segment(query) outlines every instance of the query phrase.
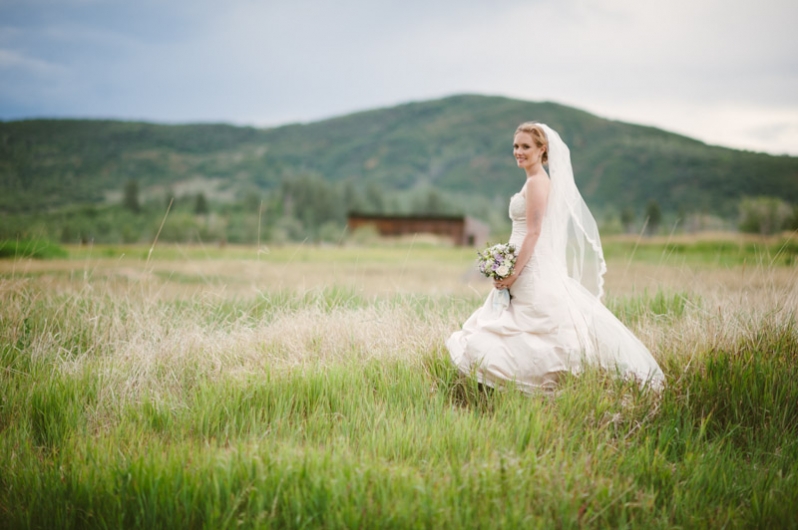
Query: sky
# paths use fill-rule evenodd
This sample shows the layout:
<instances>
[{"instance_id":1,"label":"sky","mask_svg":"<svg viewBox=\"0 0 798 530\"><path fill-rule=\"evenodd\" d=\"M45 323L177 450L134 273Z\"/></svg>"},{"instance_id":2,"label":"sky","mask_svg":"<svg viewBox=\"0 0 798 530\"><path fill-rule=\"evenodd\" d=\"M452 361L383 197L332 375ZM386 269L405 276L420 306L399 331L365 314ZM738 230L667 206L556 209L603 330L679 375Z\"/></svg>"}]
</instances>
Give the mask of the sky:
<instances>
[{"instance_id":1,"label":"sky","mask_svg":"<svg viewBox=\"0 0 798 530\"><path fill-rule=\"evenodd\" d=\"M352 112L466 93L504 96L533 101L552 101L586 110L602 117L659 127L718 145L771 153L798 155L798 1L792 0L448 0L0 0L0 120L40 117L113 118L169 123L220 122L268 127L295 122L310 122Z\"/></svg>"}]
</instances>

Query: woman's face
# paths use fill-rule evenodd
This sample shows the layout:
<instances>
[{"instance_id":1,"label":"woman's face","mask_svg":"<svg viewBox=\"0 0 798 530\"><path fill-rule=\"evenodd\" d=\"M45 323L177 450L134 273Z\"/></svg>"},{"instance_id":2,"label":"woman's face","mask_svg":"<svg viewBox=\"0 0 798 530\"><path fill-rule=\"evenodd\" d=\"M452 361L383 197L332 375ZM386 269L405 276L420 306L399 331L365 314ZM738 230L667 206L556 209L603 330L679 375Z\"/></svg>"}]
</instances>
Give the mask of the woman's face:
<instances>
[{"instance_id":1,"label":"woman's face","mask_svg":"<svg viewBox=\"0 0 798 530\"><path fill-rule=\"evenodd\" d=\"M514 136L513 153L519 167L528 170L541 162L544 148L536 145L530 133L520 132Z\"/></svg>"}]
</instances>

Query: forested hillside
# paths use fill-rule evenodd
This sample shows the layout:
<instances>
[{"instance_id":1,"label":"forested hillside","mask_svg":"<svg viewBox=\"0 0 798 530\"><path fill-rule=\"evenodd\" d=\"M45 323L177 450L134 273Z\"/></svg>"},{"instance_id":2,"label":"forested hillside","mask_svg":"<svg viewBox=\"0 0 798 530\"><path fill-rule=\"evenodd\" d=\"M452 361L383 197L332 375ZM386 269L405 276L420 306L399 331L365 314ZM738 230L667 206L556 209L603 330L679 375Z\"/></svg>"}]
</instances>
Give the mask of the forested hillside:
<instances>
[{"instance_id":1,"label":"forested hillside","mask_svg":"<svg viewBox=\"0 0 798 530\"><path fill-rule=\"evenodd\" d=\"M249 168L245 159L253 145L262 145L262 131L250 128L221 125L179 125L175 126L115 121L55 120L32 120L0 123L0 211L12 212L44 209L73 204L102 202L107 190L122 190L129 179L139 180L140 187L156 184L167 184L195 176L231 178L246 168L254 173L268 169L268 162L261 157Z\"/></svg>"},{"instance_id":2,"label":"forested hillside","mask_svg":"<svg viewBox=\"0 0 798 530\"><path fill-rule=\"evenodd\" d=\"M424 209L484 213L488 204L499 204L520 187L523 178L511 157L512 132L519 121L542 120L558 130L571 149L577 181L589 205L599 210L636 211L638 220L653 199L665 213L704 212L727 218L735 217L743 197L767 196L798 204L798 159L715 147L658 129L606 120L576 109L552 103L536 103L497 97L465 95L362 112L314 123L263 129L225 125L163 125L120 121L36 120L0 123L0 213L7 218L56 212L79 205L107 206L132 182L143 195L152 189L169 190L188 181L215 181L207 198L213 209L219 202L244 201L255 195L277 204L285 201L289 190L301 210L304 184L322 183L339 194L336 212L305 219L305 225L342 220L343 208L358 205L377 210L412 209L406 202L385 200L389 196L412 197L423 189Z\"/></svg>"},{"instance_id":3,"label":"forested hillside","mask_svg":"<svg viewBox=\"0 0 798 530\"><path fill-rule=\"evenodd\" d=\"M543 121L559 131L566 143L570 144L576 178L587 201L592 205L642 205L654 198L667 210L706 210L726 216L734 212L741 196L769 195L793 202L798 201L798 158L737 151L713 146L658 129L605 120L579 110L552 103L535 103L496 97L458 96L449 98L360 113L313 124L284 127L264 132L270 148L286 166L312 169L336 180L351 177L399 189L427 181L442 189L506 195L516 191L522 179L511 155L512 133L519 122L527 120Z\"/></svg>"}]
</instances>

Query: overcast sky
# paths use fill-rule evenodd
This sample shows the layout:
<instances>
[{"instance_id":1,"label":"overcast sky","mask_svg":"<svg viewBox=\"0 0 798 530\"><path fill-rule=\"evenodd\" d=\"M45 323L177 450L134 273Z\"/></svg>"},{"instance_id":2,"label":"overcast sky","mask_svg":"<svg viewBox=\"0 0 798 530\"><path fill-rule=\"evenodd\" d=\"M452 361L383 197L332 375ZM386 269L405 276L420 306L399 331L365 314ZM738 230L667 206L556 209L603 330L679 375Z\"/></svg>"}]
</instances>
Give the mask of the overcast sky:
<instances>
[{"instance_id":1,"label":"overcast sky","mask_svg":"<svg viewBox=\"0 0 798 530\"><path fill-rule=\"evenodd\" d=\"M360 110L463 93L501 95L536 101L549 100L581 108L604 117L661 127L717 144L798 156L798 0L456 0L123 0L0 0L0 120L34 117L103 117L168 122L225 122L263 126L321 119Z\"/></svg>"}]
</instances>

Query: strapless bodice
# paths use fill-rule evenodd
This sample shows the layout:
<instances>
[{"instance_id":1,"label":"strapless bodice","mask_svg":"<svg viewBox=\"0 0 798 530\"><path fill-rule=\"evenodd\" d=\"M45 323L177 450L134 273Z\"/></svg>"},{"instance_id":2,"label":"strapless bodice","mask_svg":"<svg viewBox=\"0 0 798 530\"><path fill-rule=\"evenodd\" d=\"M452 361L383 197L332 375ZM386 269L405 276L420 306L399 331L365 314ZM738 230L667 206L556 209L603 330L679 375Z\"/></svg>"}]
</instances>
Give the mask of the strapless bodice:
<instances>
[{"instance_id":1,"label":"strapless bodice","mask_svg":"<svg viewBox=\"0 0 798 530\"><path fill-rule=\"evenodd\" d=\"M512 230L509 242L519 246L521 246L527 233L526 202L524 190L515 194L511 198L509 206L509 216L512 222ZM546 219L544 218L540 236L536 245L536 256L548 250L550 246L550 239Z\"/></svg>"}]
</instances>

